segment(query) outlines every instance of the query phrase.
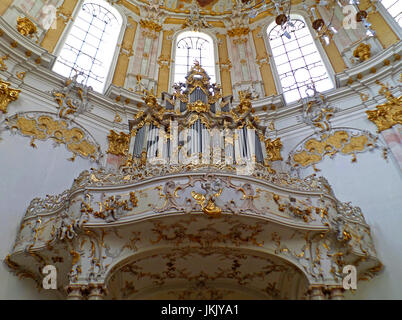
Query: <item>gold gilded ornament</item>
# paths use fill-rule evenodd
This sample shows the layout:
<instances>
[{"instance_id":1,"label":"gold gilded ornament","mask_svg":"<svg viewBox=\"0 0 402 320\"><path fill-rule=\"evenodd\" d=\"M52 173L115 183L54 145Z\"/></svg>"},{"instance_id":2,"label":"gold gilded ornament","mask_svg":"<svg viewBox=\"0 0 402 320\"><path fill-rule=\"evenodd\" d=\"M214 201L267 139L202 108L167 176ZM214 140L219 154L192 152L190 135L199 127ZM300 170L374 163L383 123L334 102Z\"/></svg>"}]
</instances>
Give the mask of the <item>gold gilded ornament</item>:
<instances>
[{"instance_id":1,"label":"gold gilded ornament","mask_svg":"<svg viewBox=\"0 0 402 320\"><path fill-rule=\"evenodd\" d=\"M233 29L229 30L228 31L228 36L231 37L246 35L250 32L250 28L248 27L240 27L236 28Z\"/></svg>"},{"instance_id":2,"label":"gold gilded ornament","mask_svg":"<svg viewBox=\"0 0 402 320\"><path fill-rule=\"evenodd\" d=\"M122 119L121 117L117 112L114 118L114 122L119 123L123 120Z\"/></svg>"},{"instance_id":3,"label":"gold gilded ornament","mask_svg":"<svg viewBox=\"0 0 402 320\"><path fill-rule=\"evenodd\" d=\"M33 33L34 35L37 31L37 28L33 22L29 19L26 17L18 17L17 22L17 29L19 33L25 36L28 36L33 37Z\"/></svg>"},{"instance_id":4,"label":"gold gilded ornament","mask_svg":"<svg viewBox=\"0 0 402 320\"><path fill-rule=\"evenodd\" d=\"M392 127L397 124L402 124L402 96L395 98L391 93L388 87L378 81L377 84L381 84L381 88L378 92L383 95L387 98L387 102L383 104L376 106L375 110L366 111L369 120L373 122L377 127L379 132L383 131Z\"/></svg>"},{"instance_id":5,"label":"gold gilded ornament","mask_svg":"<svg viewBox=\"0 0 402 320\"><path fill-rule=\"evenodd\" d=\"M162 26L159 24L151 20L142 20L144 19L140 20L140 24L142 28L148 29L152 31L159 32L162 30Z\"/></svg>"},{"instance_id":6,"label":"gold gilded ornament","mask_svg":"<svg viewBox=\"0 0 402 320\"><path fill-rule=\"evenodd\" d=\"M0 71L7 71L8 68L7 67L5 63L3 62L6 60L8 60L9 56L7 55L2 56L4 57L0 57Z\"/></svg>"},{"instance_id":7,"label":"gold gilded ornament","mask_svg":"<svg viewBox=\"0 0 402 320\"><path fill-rule=\"evenodd\" d=\"M216 205L215 200L221 195L223 190L219 181L216 180L212 182L206 182L201 184L201 188L205 191L205 194L199 193L192 191L191 194L192 196L201 207L202 211L206 214L210 216L216 216L214 217L221 215L222 209Z\"/></svg>"},{"instance_id":8,"label":"gold gilded ornament","mask_svg":"<svg viewBox=\"0 0 402 320\"><path fill-rule=\"evenodd\" d=\"M250 92L248 91L238 91L240 103L235 109L235 113L239 114L237 115L242 115L250 111L252 107L251 100L252 97Z\"/></svg>"},{"instance_id":9,"label":"gold gilded ornament","mask_svg":"<svg viewBox=\"0 0 402 320\"><path fill-rule=\"evenodd\" d=\"M26 72L17 72L16 75L18 79L23 80L24 80L25 76L26 76Z\"/></svg>"},{"instance_id":10,"label":"gold gilded ornament","mask_svg":"<svg viewBox=\"0 0 402 320\"><path fill-rule=\"evenodd\" d=\"M361 43L354 51L353 53L354 57L359 58L360 61L362 62L367 60L370 59L371 55L371 48L370 44Z\"/></svg>"},{"instance_id":11,"label":"gold gilded ornament","mask_svg":"<svg viewBox=\"0 0 402 320\"><path fill-rule=\"evenodd\" d=\"M17 100L21 91L21 90L17 89L14 89L10 87L10 83L0 80L0 109L3 113L7 113L7 108L9 103Z\"/></svg>"},{"instance_id":12,"label":"gold gilded ornament","mask_svg":"<svg viewBox=\"0 0 402 320\"><path fill-rule=\"evenodd\" d=\"M118 133L114 132L116 131L110 130L110 133L107 138L108 138L109 144L109 148L107 152L108 153L116 155L120 155L124 156L127 155L128 148L129 146L130 134L127 134L123 132Z\"/></svg>"},{"instance_id":13,"label":"gold gilded ornament","mask_svg":"<svg viewBox=\"0 0 402 320\"><path fill-rule=\"evenodd\" d=\"M202 101L199 100L193 103L191 103L188 105L188 109L191 113L193 111L198 113L207 112L208 112L208 109L209 105L202 102Z\"/></svg>"},{"instance_id":14,"label":"gold gilded ornament","mask_svg":"<svg viewBox=\"0 0 402 320\"><path fill-rule=\"evenodd\" d=\"M269 137L266 141L265 139L265 144L268 161L276 161L281 160L283 159L280 153L280 151L283 145L279 138L277 138L271 141L271 140Z\"/></svg>"},{"instance_id":15,"label":"gold gilded ornament","mask_svg":"<svg viewBox=\"0 0 402 320\"><path fill-rule=\"evenodd\" d=\"M138 205L138 199L135 194L135 192L130 192L129 197L130 195L129 199L132 205L132 207L137 207Z\"/></svg>"},{"instance_id":16,"label":"gold gilded ornament","mask_svg":"<svg viewBox=\"0 0 402 320\"><path fill-rule=\"evenodd\" d=\"M65 144L68 150L73 153L73 158L69 159L73 161L77 154L85 158L89 157L92 159L96 159L98 155L98 148L92 143L85 139L85 134L81 129L73 127L74 128L68 128L68 124L64 121L59 121L55 120L50 116L41 115L37 119L33 118L32 119L23 117L17 115L15 118L9 121L11 129L17 130L24 135L32 138L30 143L32 147L37 147L33 142L37 139L41 140L52 139L58 144Z\"/></svg>"},{"instance_id":17,"label":"gold gilded ornament","mask_svg":"<svg viewBox=\"0 0 402 320\"><path fill-rule=\"evenodd\" d=\"M325 134L321 135L320 140L313 138L310 139L305 142L302 150L293 155L293 160L296 164L304 167L318 163L327 155L331 157L340 152L343 154L351 154L353 157L351 162L356 162L355 152L362 152L367 148L374 145L373 139L365 134L355 135L343 130L334 132L333 134Z\"/></svg>"}]
</instances>

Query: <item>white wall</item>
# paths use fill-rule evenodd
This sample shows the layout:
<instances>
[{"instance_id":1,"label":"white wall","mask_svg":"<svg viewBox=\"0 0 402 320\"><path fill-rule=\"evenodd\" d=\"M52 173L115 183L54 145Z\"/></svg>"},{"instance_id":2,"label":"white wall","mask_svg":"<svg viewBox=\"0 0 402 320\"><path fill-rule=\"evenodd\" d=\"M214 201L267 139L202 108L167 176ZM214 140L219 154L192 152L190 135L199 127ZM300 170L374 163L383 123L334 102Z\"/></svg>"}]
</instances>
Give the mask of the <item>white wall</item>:
<instances>
[{"instance_id":1,"label":"white wall","mask_svg":"<svg viewBox=\"0 0 402 320\"><path fill-rule=\"evenodd\" d=\"M314 172L312 166L300 171L302 177L315 173L319 176L324 176L329 182L332 187L337 198L343 202L351 202L353 206L360 206L367 222L371 228L373 238L378 257L384 265L384 270L370 281L359 281L356 293L347 292L344 298L351 299L402 299L402 253L402 173L392 154L388 154L388 160L384 160L381 148L373 151L367 151L363 153L356 153L357 162L351 163L352 155L336 154L333 160L326 155L323 161L315 165L321 172ZM376 128L368 119L363 109L362 111L338 121L334 121L333 126L351 127L368 130L376 135ZM298 135L290 135L282 141L287 153L312 132L308 131Z\"/></svg>"},{"instance_id":2,"label":"white wall","mask_svg":"<svg viewBox=\"0 0 402 320\"><path fill-rule=\"evenodd\" d=\"M11 252L20 223L31 200L36 197L44 197L48 194L53 195L58 194L71 187L73 181L82 170L97 166L88 160L77 156L75 162L67 161L73 155L62 145L54 148L51 140L34 142L39 148L35 149L30 146L30 138L17 134L13 135L8 131L3 131L0 135L1 139L0 144L0 260L3 261L7 254ZM27 279L20 280L8 270L4 263L0 263L0 299L36 299L57 298L54 292L50 291L39 293L34 284L33 280Z\"/></svg>"}]
</instances>

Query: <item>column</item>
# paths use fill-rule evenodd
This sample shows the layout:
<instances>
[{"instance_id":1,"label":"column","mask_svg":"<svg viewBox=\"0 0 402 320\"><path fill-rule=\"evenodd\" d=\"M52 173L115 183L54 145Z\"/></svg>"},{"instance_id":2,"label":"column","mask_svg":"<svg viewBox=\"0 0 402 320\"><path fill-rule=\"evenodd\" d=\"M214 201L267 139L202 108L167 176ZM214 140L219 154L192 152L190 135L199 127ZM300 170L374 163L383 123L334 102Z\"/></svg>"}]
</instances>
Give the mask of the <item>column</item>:
<instances>
[{"instance_id":1,"label":"column","mask_svg":"<svg viewBox=\"0 0 402 320\"><path fill-rule=\"evenodd\" d=\"M90 284L88 287L88 300L104 300L104 298L106 294L106 289L103 284Z\"/></svg>"},{"instance_id":2,"label":"column","mask_svg":"<svg viewBox=\"0 0 402 320\"><path fill-rule=\"evenodd\" d=\"M79 0L65 0L57 11L62 15L58 15L56 19L56 28L54 29L50 28L47 32L42 41L40 45L50 53L53 53L56 46L65 28L67 23L71 17L76 6ZM66 20L61 16L64 16L68 19Z\"/></svg>"},{"instance_id":3,"label":"column","mask_svg":"<svg viewBox=\"0 0 402 320\"><path fill-rule=\"evenodd\" d=\"M70 285L65 288L65 289L67 293L67 300L83 300L83 296L82 291L83 293L83 287L80 285Z\"/></svg>"},{"instance_id":4,"label":"column","mask_svg":"<svg viewBox=\"0 0 402 320\"><path fill-rule=\"evenodd\" d=\"M312 285L309 290L310 296L310 300L325 300L325 296L323 290L323 286L321 285Z\"/></svg>"},{"instance_id":5,"label":"column","mask_svg":"<svg viewBox=\"0 0 402 320\"><path fill-rule=\"evenodd\" d=\"M342 300L344 299L343 292L344 289L341 287L331 287L329 288L330 300Z\"/></svg>"}]
</instances>

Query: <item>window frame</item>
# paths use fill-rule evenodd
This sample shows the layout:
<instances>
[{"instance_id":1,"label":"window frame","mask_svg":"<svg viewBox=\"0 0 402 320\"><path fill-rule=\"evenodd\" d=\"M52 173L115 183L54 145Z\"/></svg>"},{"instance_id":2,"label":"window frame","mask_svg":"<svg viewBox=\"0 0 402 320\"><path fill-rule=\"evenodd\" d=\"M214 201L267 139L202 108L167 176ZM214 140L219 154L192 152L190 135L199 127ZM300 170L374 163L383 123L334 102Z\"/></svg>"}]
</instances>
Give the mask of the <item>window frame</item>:
<instances>
[{"instance_id":1,"label":"window frame","mask_svg":"<svg viewBox=\"0 0 402 320\"><path fill-rule=\"evenodd\" d=\"M382 0L379 0L379 1L375 3L377 9L380 14L381 14L385 21L395 33L398 38L399 36L399 40L401 40L402 38L402 27L399 26L399 25L384 6L381 1Z\"/></svg>"},{"instance_id":2,"label":"window frame","mask_svg":"<svg viewBox=\"0 0 402 320\"><path fill-rule=\"evenodd\" d=\"M191 32L191 30L178 30L172 37L172 41L171 56L173 61L171 65L169 77L169 84L168 93L173 94L173 90L172 86L174 85L175 66L176 52L177 44L177 40L182 33ZM198 33L202 33L210 37L212 41L215 65L215 82L221 85L219 62L219 56L217 43L217 39L215 35L209 32L202 30L204 31L198 31ZM159 51L159 55L161 54Z\"/></svg>"},{"instance_id":3,"label":"window frame","mask_svg":"<svg viewBox=\"0 0 402 320\"><path fill-rule=\"evenodd\" d=\"M262 35L269 58L269 63L274 80L275 85L278 93L281 97L284 105L295 105L299 103L299 100L293 101L288 103L285 99L283 94L283 90L274 58L268 36L269 32L276 26L275 21L275 17L271 17L270 19L267 19L266 23L262 26L261 31ZM315 38L315 31L312 27L310 19L302 12L296 10L290 14L291 19L301 19L306 25L313 39L313 43L315 44L319 54L326 69L328 73L328 79L333 83L333 88L320 92L323 93L328 92L336 89L337 85L335 79L335 73L331 63L320 41Z\"/></svg>"},{"instance_id":4,"label":"window frame","mask_svg":"<svg viewBox=\"0 0 402 320\"><path fill-rule=\"evenodd\" d=\"M116 46L111 63L109 69L108 73L105 78L105 82L104 87L102 92L93 91L97 93L104 94L108 91L113 79L116 70L117 62L119 57L120 49L123 40L125 29L126 31L128 21L123 9L117 5L112 6L111 4L104 0L93 0L94 2L99 4L103 2L108 5L115 9L117 14L119 14L122 22L117 40ZM72 13L72 18L65 27L53 53L56 57L53 64L50 68L53 70L54 65L64 46L68 36L84 3L87 2L91 2L91 0L79 0ZM64 76L55 72L58 76L66 77Z\"/></svg>"}]
</instances>

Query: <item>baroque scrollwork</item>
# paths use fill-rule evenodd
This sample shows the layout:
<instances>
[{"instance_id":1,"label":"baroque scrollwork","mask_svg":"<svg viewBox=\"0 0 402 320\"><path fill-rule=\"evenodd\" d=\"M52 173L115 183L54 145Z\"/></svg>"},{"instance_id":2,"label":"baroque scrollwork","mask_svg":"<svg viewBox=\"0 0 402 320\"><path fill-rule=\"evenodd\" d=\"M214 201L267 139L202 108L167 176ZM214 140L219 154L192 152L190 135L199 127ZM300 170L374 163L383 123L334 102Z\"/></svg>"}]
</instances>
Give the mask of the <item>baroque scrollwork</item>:
<instances>
[{"instance_id":1,"label":"baroque scrollwork","mask_svg":"<svg viewBox=\"0 0 402 320\"><path fill-rule=\"evenodd\" d=\"M83 201L81 205L82 211L86 213L86 214L90 214L97 218L101 218L107 222L113 222L119 220L125 213L130 211L134 208L138 206L138 199L135 194L135 192L129 192L129 199L122 199L122 195L114 195L107 198L101 202L99 202L99 211L95 211L89 204Z\"/></svg>"},{"instance_id":2,"label":"baroque scrollwork","mask_svg":"<svg viewBox=\"0 0 402 320\"><path fill-rule=\"evenodd\" d=\"M316 88L314 84L307 86L306 92L309 95L305 98L303 98L303 110L302 117L304 122L314 128L319 128L321 132L325 132L331 129L330 119L338 109L330 105L324 95L316 90Z\"/></svg>"},{"instance_id":3,"label":"baroque scrollwork","mask_svg":"<svg viewBox=\"0 0 402 320\"><path fill-rule=\"evenodd\" d=\"M392 95L389 88L385 85L378 81L377 84L381 85L381 90L380 88L379 93L383 95L387 98L387 102L383 104L376 106L375 110L366 111L369 120L372 121L377 127L379 133L390 128L397 124L402 124L402 96L397 98Z\"/></svg>"},{"instance_id":4,"label":"baroque scrollwork","mask_svg":"<svg viewBox=\"0 0 402 320\"><path fill-rule=\"evenodd\" d=\"M358 60L361 62L362 62L370 59L371 55L371 46L370 44L360 43L353 52L353 56L360 59Z\"/></svg>"},{"instance_id":5,"label":"baroque scrollwork","mask_svg":"<svg viewBox=\"0 0 402 320\"><path fill-rule=\"evenodd\" d=\"M278 138L271 140L271 138L267 138L265 141L265 145L267 156L267 160L270 161L278 161L283 159L280 152L283 146L281 141L280 138Z\"/></svg>"},{"instance_id":6,"label":"baroque scrollwork","mask_svg":"<svg viewBox=\"0 0 402 320\"><path fill-rule=\"evenodd\" d=\"M211 297L224 298L245 288L260 298L300 298L300 292L314 286L318 288L341 287L342 266L349 262L357 266L360 275L377 273L380 269L369 228L359 208L337 200L327 179L313 175L300 179L291 173L267 170L267 163L281 159L281 138L268 138L267 131L253 111L252 94L248 91L239 92L240 103L232 108L232 99L223 98L219 84L210 84L208 74L196 62L186 79L186 84L175 84L176 93L161 102L152 91L144 90L142 110L129 122L130 134L111 130L108 137L110 154L128 156L122 167L99 167L83 171L74 181L71 187L60 195L33 199L21 223L13 251L5 260L9 268L17 272L30 272L37 281L41 279L40 267L49 263L57 264L63 272L60 282L70 296L85 294L92 297L129 298L143 297L155 288L171 296L182 297L192 291L195 297ZM252 141L262 143L258 150L260 159L248 174L240 174L234 163L234 152L223 161L223 151L216 163L170 163L155 165L150 160L156 151L145 148L148 136L166 146L173 135L171 129L156 138L156 131L167 127L171 121L177 121L182 128L188 129L193 125L222 129L241 129L241 139L233 136L227 144L237 154L252 132ZM378 146L377 138L366 131L344 128L331 128L329 121L332 110L328 109L315 112L317 106L312 104L305 111L313 126L321 131L305 139L291 155L290 163L303 167L313 165L328 155L358 153ZM100 153L98 146L86 131L73 125L73 121L65 118L80 112L67 105L59 114L37 113L18 114L8 120L7 127L31 138L31 146L38 139L53 139L75 154L99 159ZM67 90L60 98L60 109L71 92ZM178 290L172 289L171 284L177 285ZM131 141L139 136L145 139Z\"/></svg>"},{"instance_id":7,"label":"baroque scrollwork","mask_svg":"<svg viewBox=\"0 0 402 320\"><path fill-rule=\"evenodd\" d=\"M34 34L37 33L37 28L35 25L29 18L25 17L18 17L17 20L17 31L24 36L28 36L33 37Z\"/></svg>"},{"instance_id":8,"label":"baroque scrollwork","mask_svg":"<svg viewBox=\"0 0 402 320\"><path fill-rule=\"evenodd\" d=\"M7 113L7 108L10 102L15 101L19 98L19 93L22 91L18 89L14 89L10 87L11 84L7 82L0 80L0 111L3 113Z\"/></svg>"},{"instance_id":9,"label":"baroque scrollwork","mask_svg":"<svg viewBox=\"0 0 402 320\"><path fill-rule=\"evenodd\" d=\"M43 140L52 139L57 145L64 144L69 151L73 153L73 157L69 160L74 161L77 155L96 161L100 159L101 155L100 148L89 134L83 129L76 127L74 127L69 123L63 120L55 119L54 115L49 113L40 113L30 112L19 114L7 119L5 127L13 132L18 132L31 138L30 146L36 147L35 140Z\"/></svg>"},{"instance_id":10,"label":"baroque scrollwork","mask_svg":"<svg viewBox=\"0 0 402 320\"><path fill-rule=\"evenodd\" d=\"M107 153L124 156L127 155L129 145L130 135L123 132L117 133L113 130L110 130L110 134L108 135L109 147Z\"/></svg>"},{"instance_id":11,"label":"baroque scrollwork","mask_svg":"<svg viewBox=\"0 0 402 320\"><path fill-rule=\"evenodd\" d=\"M109 179L106 171L104 177L96 176L93 170L84 172L76 180L75 185L58 197L49 197L33 201L21 226L15 251L22 250L23 254L44 264L42 255L37 256L35 250L44 246L59 264L69 263L69 283L92 282L102 283L108 272L116 272L119 267L118 261L127 261L128 256L143 251L148 246L173 246L178 253L187 248L200 253L204 258L223 247L232 246L231 251L246 247L253 248L284 258L291 264L297 265L311 281L321 282L330 281L339 281L343 264L356 252L367 258L359 262L363 270L375 269L378 264L369 229L359 208L335 200L330 187L325 180L309 178L320 186L319 192L300 191L295 195L287 188L282 186L280 194L275 192L276 188L261 180L258 186L254 184L254 177L247 183L241 177L212 174L201 174L185 177L176 177L166 181L137 181L137 186L123 187L128 191L117 191L116 185L98 186L90 184ZM239 260L233 261L234 271L232 279L244 284L253 279L258 279L275 271L282 272L282 267L260 266L259 271L250 271L248 276L239 270ZM227 267L222 267L216 274L209 272L190 275L191 281L198 281L206 277L213 279ZM156 282L156 272L131 266L128 270L142 273L142 278L149 274ZM200 209L221 209L216 220L203 214L199 214ZM174 258L170 255L167 273L179 276L174 269ZM66 246L67 255L60 256L59 251L52 251L61 246ZM260 288L276 293L274 284ZM243 257L251 257L249 252ZM133 286L140 290L134 281Z\"/></svg>"},{"instance_id":12,"label":"baroque scrollwork","mask_svg":"<svg viewBox=\"0 0 402 320\"><path fill-rule=\"evenodd\" d=\"M344 128L335 128L327 133L319 135L320 134L315 134L307 138L298 145L289 155L288 163L293 167L307 167L319 163L326 156L333 157L335 154L340 153L346 155L352 155L352 162L356 162L356 153L363 152L367 150L371 150L379 146L378 139L377 137L366 131L356 129Z\"/></svg>"},{"instance_id":13,"label":"baroque scrollwork","mask_svg":"<svg viewBox=\"0 0 402 320\"><path fill-rule=\"evenodd\" d=\"M92 90L92 87L88 87L78 83L76 78L81 75L78 73L72 78L66 80L65 85L61 91L55 90L51 92L54 98L58 105L59 112L58 114L60 118L67 118L72 116L76 116L83 113L89 109L88 97L88 93Z\"/></svg>"},{"instance_id":14,"label":"baroque scrollwork","mask_svg":"<svg viewBox=\"0 0 402 320\"><path fill-rule=\"evenodd\" d=\"M200 11L200 7L195 3L193 3L190 8L190 13L189 17L185 19L185 21L182 26L182 29L188 28L193 31L199 31L202 29L211 28L211 25L207 22L205 18L202 17Z\"/></svg>"},{"instance_id":15,"label":"baroque scrollwork","mask_svg":"<svg viewBox=\"0 0 402 320\"><path fill-rule=\"evenodd\" d=\"M214 200L219 197L222 193L222 185L219 179L215 179L215 180L211 182L207 181L201 184L201 188L205 191L205 194L199 193L192 191L191 194L192 196L197 202L201 207L202 211L206 214L210 216L219 216L223 210L217 206Z\"/></svg>"}]
</instances>

